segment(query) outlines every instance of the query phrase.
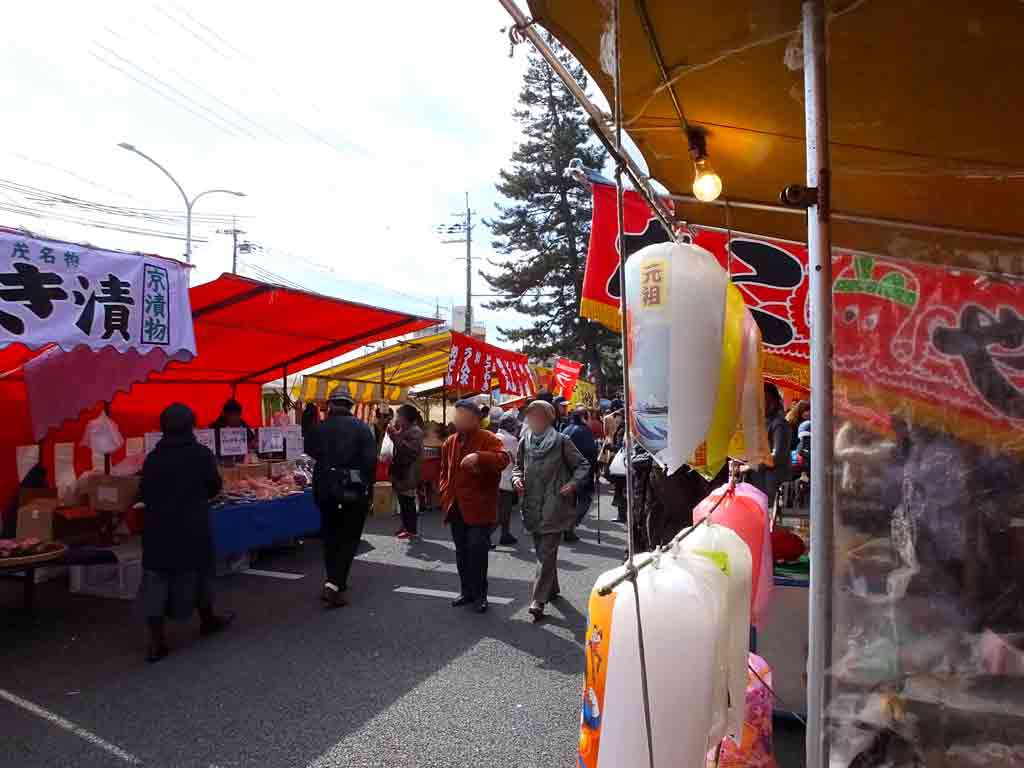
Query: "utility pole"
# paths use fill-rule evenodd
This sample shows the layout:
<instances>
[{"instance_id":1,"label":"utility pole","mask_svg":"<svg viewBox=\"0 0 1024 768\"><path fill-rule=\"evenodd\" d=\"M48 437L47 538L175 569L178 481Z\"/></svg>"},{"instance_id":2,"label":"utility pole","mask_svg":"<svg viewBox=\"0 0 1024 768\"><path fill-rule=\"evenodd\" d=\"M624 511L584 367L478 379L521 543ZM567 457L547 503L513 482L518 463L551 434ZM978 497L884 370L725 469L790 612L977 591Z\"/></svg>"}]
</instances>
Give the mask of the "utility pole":
<instances>
[{"instance_id":1,"label":"utility pole","mask_svg":"<svg viewBox=\"0 0 1024 768\"><path fill-rule=\"evenodd\" d=\"M449 225L441 225L436 228L438 234L457 237L450 239L440 241L445 244L466 243L466 296L465 319L465 331L467 335L472 335L473 324L472 289L472 241L471 234L473 226L472 221L473 212L470 207L468 191L465 195L466 204L465 211L452 215L465 220Z\"/></svg>"},{"instance_id":2,"label":"utility pole","mask_svg":"<svg viewBox=\"0 0 1024 768\"><path fill-rule=\"evenodd\" d=\"M232 274L237 274L238 242L238 236L246 234L246 232L238 229L235 218L233 216L232 223L232 228L224 230L224 229L216 231L220 234L230 234L233 239Z\"/></svg>"}]
</instances>

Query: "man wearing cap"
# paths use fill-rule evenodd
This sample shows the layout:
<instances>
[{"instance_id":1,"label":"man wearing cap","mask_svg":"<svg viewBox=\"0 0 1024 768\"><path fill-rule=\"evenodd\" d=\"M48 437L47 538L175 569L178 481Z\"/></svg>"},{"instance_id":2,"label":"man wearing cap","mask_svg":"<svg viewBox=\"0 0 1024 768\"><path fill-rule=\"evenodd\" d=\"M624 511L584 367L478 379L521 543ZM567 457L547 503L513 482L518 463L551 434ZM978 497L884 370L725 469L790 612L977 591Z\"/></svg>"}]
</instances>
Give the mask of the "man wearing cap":
<instances>
[{"instance_id":1,"label":"man wearing cap","mask_svg":"<svg viewBox=\"0 0 1024 768\"><path fill-rule=\"evenodd\" d=\"M338 386L330 396L328 417L312 433L313 439L305 446L308 454L317 461L314 470L314 498L321 511L326 578L322 591L322 600L333 606L345 605L346 601L342 594L347 590L348 575L361 537L369 506L369 490L373 484L377 455L374 434L369 426L352 415L353 399Z\"/></svg>"},{"instance_id":2,"label":"man wearing cap","mask_svg":"<svg viewBox=\"0 0 1024 768\"><path fill-rule=\"evenodd\" d=\"M502 472L512 460L498 436L480 427L485 413L475 401L465 399L457 402L455 408L455 434L447 438L442 448L439 483L444 521L451 526L460 582L460 595L452 604L456 607L472 604L478 613L487 611L487 573L491 532L497 520L498 492Z\"/></svg>"},{"instance_id":3,"label":"man wearing cap","mask_svg":"<svg viewBox=\"0 0 1024 768\"><path fill-rule=\"evenodd\" d=\"M564 430L568 422L568 401L563 395L558 395L553 398L552 403L555 409L556 419L553 427L560 432Z\"/></svg>"}]
</instances>

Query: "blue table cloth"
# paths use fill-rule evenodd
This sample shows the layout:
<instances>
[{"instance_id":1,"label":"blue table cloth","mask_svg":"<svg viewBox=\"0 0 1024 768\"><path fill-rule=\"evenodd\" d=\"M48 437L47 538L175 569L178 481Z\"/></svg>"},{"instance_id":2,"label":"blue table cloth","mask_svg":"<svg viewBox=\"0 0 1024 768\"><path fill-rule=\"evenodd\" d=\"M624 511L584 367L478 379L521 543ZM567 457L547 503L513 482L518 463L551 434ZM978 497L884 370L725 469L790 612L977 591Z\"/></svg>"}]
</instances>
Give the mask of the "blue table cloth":
<instances>
[{"instance_id":1,"label":"blue table cloth","mask_svg":"<svg viewBox=\"0 0 1024 768\"><path fill-rule=\"evenodd\" d=\"M283 540L318 532L321 526L320 513L313 500L312 492L307 491L273 500L223 505L211 510L214 547L217 557L225 557L272 545Z\"/></svg>"}]
</instances>

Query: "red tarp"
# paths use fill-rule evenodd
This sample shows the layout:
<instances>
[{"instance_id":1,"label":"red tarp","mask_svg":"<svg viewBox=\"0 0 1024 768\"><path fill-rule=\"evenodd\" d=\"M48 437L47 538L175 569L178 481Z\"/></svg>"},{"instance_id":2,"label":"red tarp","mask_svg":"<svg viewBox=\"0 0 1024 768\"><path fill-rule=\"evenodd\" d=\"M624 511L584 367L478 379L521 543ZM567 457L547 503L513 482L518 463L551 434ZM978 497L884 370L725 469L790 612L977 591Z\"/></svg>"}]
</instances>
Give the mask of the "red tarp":
<instances>
[{"instance_id":1,"label":"red tarp","mask_svg":"<svg viewBox=\"0 0 1024 768\"><path fill-rule=\"evenodd\" d=\"M126 438L157 430L159 412L173 401L184 402L195 410L200 427L216 418L225 400L234 395L243 405L245 417L252 426L259 422L261 384L318 364L369 343L402 335L433 325L438 321L372 307L224 274L216 280L190 289L198 357L189 363L172 363L166 370L116 396L111 404L111 415ZM16 345L0 350L0 394L5 409L0 424L0 503L8 507L18 483L15 459L15 446L33 443L24 383L18 368L37 353ZM43 443L42 456L52 486L54 442L79 442L85 424L99 413L100 404L51 432ZM80 473L92 467L90 450L76 447L76 471Z\"/></svg>"}]
</instances>

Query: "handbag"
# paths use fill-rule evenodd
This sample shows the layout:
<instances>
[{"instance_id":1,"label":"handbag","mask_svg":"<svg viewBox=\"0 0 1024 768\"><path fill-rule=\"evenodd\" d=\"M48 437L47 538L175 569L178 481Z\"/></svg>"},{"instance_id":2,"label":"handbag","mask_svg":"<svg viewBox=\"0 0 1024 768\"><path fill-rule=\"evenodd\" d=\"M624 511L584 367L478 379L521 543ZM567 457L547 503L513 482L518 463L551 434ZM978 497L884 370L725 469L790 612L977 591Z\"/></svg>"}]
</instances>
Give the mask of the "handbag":
<instances>
[{"instance_id":1,"label":"handbag","mask_svg":"<svg viewBox=\"0 0 1024 768\"><path fill-rule=\"evenodd\" d=\"M620 448L613 458L609 466L608 473L610 477L625 477L627 472L624 448Z\"/></svg>"}]
</instances>

